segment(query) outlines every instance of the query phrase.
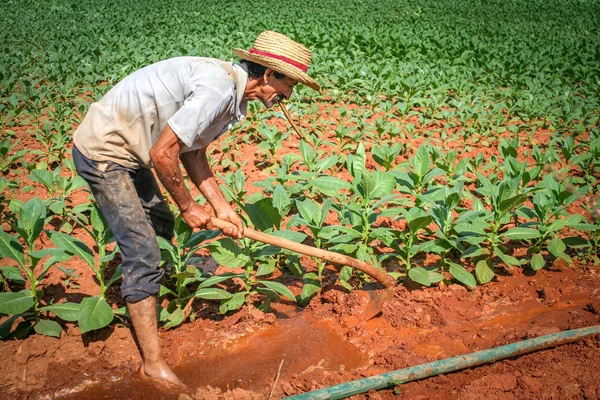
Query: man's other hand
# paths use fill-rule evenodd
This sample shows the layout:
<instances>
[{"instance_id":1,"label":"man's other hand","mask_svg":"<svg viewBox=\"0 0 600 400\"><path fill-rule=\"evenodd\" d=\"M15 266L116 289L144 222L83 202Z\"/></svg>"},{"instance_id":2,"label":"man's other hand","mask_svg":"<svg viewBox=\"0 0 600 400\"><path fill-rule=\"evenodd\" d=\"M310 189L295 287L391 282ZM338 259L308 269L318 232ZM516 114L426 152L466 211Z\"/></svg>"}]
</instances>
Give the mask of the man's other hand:
<instances>
[{"instance_id":1,"label":"man's other hand","mask_svg":"<svg viewBox=\"0 0 600 400\"><path fill-rule=\"evenodd\" d=\"M242 219L239 216L231 207L225 209L217 211L217 218L229 222L234 225L223 230L223 233L228 236L233 238L242 239L244 236L244 227Z\"/></svg>"},{"instance_id":2,"label":"man's other hand","mask_svg":"<svg viewBox=\"0 0 600 400\"><path fill-rule=\"evenodd\" d=\"M213 226L210 215L198 204L193 201L190 206L184 210L182 210L182 216L185 222L193 229L213 229Z\"/></svg>"}]
</instances>

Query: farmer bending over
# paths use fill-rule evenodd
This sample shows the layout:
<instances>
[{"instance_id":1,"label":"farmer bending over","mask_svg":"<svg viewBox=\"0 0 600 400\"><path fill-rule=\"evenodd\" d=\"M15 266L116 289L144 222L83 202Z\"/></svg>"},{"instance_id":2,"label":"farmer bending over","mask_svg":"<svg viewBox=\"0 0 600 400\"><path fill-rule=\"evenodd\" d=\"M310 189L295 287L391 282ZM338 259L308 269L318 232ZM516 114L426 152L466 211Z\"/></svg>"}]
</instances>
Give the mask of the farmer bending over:
<instances>
[{"instance_id":1,"label":"farmer bending over","mask_svg":"<svg viewBox=\"0 0 600 400\"><path fill-rule=\"evenodd\" d=\"M268 108L290 97L297 81L319 91L319 85L306 74L312 54L306 47L276 32L266 31L260 34L250 50L233 49L234 53L242 59L239 64L198 57L178 57L147 66L123 79L98 102L91 105L88 113L74 134L73 158L78 172L88 183L102 213L113 232L121 252L123 274L121 291L128 308L138 341L143 361L140 372L143 377L161 380L165 383L182 384L164 360L159 344L157 328L156 300L163 271L158 267L162 256L155 235L171 240L174 234L174 218L165 202L152 172L152 168L179 208L183 218L193 229L212 228L210 216L193 198L185 186L179 163L181 161L189 177L209 202L219 218L234 225L223 234L240 239L244 236L244 223L226 200L210 169L206 154L206 147L245 116L248 100L260 100Z\"/></svg>"}]
</instances>

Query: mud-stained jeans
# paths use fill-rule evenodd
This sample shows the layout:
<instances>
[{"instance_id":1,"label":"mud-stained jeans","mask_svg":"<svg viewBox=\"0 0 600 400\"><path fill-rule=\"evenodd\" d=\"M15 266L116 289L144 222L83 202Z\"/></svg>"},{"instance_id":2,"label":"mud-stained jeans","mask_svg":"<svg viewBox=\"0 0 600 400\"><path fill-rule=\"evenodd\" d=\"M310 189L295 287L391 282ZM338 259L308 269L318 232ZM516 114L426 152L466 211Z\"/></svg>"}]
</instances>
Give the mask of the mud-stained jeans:
<instances>
[{"instance_id":1,"label":"mud-stained jeans","mask_svg":"<svg viewBox=\"0 0 600 400\"><path fill-rule=\"evenodd\" d=\"M101 212L111 229L120 248L123 274L121 290L124 299L129 302L136 302L159 293L161 279L164 272L159 267L161 254L156 239L157 235L169 240L173 237L174 218L165 202L152 171L146 168L131 169L112 162L99 163L86 157L73 145L73 159L78 174L84 178L89 185Z\"/></svg>"}]
</instances>

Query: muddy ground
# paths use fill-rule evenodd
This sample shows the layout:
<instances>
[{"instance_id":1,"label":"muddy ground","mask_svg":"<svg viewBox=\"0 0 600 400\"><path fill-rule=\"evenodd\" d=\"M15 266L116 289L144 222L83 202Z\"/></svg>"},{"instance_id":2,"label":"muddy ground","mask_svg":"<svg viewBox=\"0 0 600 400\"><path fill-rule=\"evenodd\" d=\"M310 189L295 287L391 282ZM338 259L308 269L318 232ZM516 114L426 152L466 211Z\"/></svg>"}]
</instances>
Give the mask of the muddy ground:
<instances>
[{"instance_id":1,"label":"muddy ground","mask_svg":"<svg viewBox=\"0 0 600 400\"><path fill-rule=\"evenodd\" d=\"M323 290L305 309L286 302L273 304L271 311L266 313L251 305L225 316L218 314L218 303L197 301L194 310L195 320L170 331L160 330L160 339L167 359L189 388L186 395L199 399L248 399L281 398L344 382L556 332L600 324L600 273L597 267L577 261L572 267L559 262L534 274L519 268L509 269L497 266L498 277L491 283L472 289L456 284L426 288L412 284L399 284L377 317L365 322L360 317L369 296L360 291L349 292L335 283L335 269L328 270ZM132 332L126 321L83 335L72 323L63 323L65 331L59 339L34 334L26 339L0 342L0 397L14 399L91 399L177 399L181 393L160 389L137 378L140 358ZM600 337L596 336L579 342L459 372L436 377L354 397L358 399L573 399L600 399ZM97 294L98 287L90 270L79 260L73 259L63 264L78 274L72 285L65 285L65 275L55 268L45 282L46 299L80 301L84 296ZM257 161L244 166L250 192L258 190L250 184L273 174ZM27 130L18 128L19 147L35 149L40 146ZM24 201L35 196L48 197L40 185L33 182L33 191L8 194ZM109 290L109 300L114 307L123 306L117 286ZM282 279L297 295L301 290L301 280L287 277ZM469 142L473 153L495 154L495 150ZM297 150L297 140L287 140L278 155ZM238 150L243 154L256 154L256 145L241 144ZM21 187L31 184L22 170L9 173L21 178ZM91 246L91 240L81 228L72 233ZM72 199L74 205L87 199L88 194L80 190ZM40 246L53 246L43 234ZM547 139L547 133L540 132L539 143ZM466 144L445 143L450 149ZM217 144L212 156L220 156ZM432 260L417 260L426 266ZM570 212L582 212L576 205ZM216 269L209 261L208 269ZM306 267L312 262L303 259ZM280 119L274 124L284 126ZM0 265L11 264L5 259Z\"/></svg>"}]
</instances>

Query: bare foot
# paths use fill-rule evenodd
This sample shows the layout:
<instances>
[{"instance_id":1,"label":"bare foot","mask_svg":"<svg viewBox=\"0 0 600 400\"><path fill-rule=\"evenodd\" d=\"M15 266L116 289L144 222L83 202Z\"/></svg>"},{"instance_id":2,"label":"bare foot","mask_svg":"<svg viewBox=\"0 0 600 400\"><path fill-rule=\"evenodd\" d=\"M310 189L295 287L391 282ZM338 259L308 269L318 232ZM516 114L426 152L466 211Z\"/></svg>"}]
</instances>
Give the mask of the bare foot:
<instances>
[{"instance_id":1,"label":"bare foot","mask_svg":"<svg viewBox=\"0 0 600 400\"><path fill-rule=\"evenodd\" d=\"M164 361L152 364L142 364L140 371L140 376L142 380L148 380L166 387L177 388L187 388L184 384Z\"/></svg>"}]
</instances>

